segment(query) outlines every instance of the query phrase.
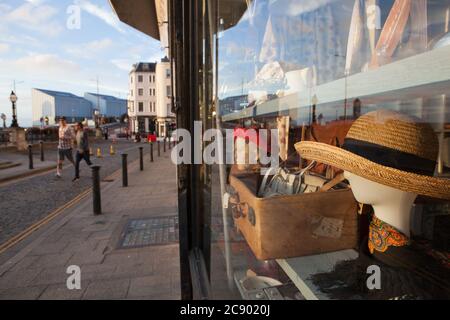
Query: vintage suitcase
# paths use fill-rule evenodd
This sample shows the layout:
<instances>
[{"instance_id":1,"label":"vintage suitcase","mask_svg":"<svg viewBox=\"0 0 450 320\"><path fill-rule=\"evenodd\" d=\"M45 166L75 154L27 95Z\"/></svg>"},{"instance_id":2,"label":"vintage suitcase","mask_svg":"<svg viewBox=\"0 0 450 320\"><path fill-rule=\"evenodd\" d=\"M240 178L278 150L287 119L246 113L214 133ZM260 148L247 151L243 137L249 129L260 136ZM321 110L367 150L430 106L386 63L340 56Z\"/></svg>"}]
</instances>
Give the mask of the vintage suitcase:
<instances>
[{"instance_id":1,"label":"vintage suitcase","mask_svg":"<svg viewBox=\"0 0 450 320\"><path fill-rule=\"evenodd\" d=\"M264 260L305 256L353 248L357 247L358 232L357 213L357 204L350 189L334 190L323 192L266 198L260 198L256 197L257 193L259 174L243 174L241 175L230 175L230 205L236 225L245 238L257 259Z\"/></svg>"}]
</instances>

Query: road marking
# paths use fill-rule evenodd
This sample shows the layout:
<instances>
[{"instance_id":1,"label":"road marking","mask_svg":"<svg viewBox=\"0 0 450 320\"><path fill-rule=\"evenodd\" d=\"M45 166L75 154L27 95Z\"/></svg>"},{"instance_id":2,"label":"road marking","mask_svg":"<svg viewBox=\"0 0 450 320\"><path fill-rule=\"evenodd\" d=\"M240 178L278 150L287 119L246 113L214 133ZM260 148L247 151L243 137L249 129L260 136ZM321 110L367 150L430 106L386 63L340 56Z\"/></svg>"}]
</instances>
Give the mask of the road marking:
<instances>
[{"instance_id":1,"label":"road marking","mask_svg":"<svg viewBox=\"0 0 450 320\"><path fill-rule=\"evenodd\" d=\"M81 193L73 199L68 202L51 213L39 221L29 227L17 235L11 238L4 243L0 245L0 254L1 254L30 235L35 231L55 218L61 214L64 210L69 208L84 198L91 193L92 189L93 188L89 188Z\"/></svg>"},{"instance_id":2,"label":"road marking","mask_svg":"<svg viewBox=\"0 0 450 320\"><path fill-rule=\"evenodd\" d=\"M0 245L0 254L1 254L26 238L30 235L35 231L39 229L58 216L66 209L71 207L83 199L92 192L92 188L90 187L62 206L58 208L54 211L42 219L32 225L25 230L1 244ZM119 169L104 179L114 179L120 174L122 169ZM130 164L138 164L139 158ZM132 148L126 149L131 150Z\"/></svg>"}]
</instances>

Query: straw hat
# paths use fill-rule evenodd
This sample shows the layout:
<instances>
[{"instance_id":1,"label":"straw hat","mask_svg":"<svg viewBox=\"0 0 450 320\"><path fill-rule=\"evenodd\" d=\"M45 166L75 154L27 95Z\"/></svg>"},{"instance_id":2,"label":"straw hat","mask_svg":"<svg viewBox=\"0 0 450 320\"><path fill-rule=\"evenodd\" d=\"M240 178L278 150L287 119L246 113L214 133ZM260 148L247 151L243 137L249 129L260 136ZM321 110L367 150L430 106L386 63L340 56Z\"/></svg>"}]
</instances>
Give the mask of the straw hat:
<instances>
[{"instance_id":1,"label":"straw hat","mask_svg":"<svg viewBox=\"0 0 450 320\"><path fill-rule=\"evenodd\" d=\"M436 135L430 126L419 122L420 120L397 112L386 110L379 110L364 115L354 122L345 139L342 149L323 143L303 141L298 143L294 146L303 158L320 162L337 167L372 181L404 191L444 199L450 199L450 179L433 177L439 150L439 143Z\"/></svg>"}]
</instances>

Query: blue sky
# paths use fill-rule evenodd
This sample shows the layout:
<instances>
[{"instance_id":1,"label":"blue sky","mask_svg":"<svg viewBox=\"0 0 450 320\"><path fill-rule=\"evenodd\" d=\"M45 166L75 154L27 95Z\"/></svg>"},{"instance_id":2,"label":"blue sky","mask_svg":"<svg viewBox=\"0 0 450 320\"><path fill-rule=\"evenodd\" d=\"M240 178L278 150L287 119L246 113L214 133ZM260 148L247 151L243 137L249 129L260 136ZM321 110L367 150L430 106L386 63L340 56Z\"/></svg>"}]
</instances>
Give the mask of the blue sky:
<instances>
[{"instance_id":1,"label":"blue sky","mask_svg":"<svg viewBox=\"0 0 450 320\"><path fill-rule=\"evenodd\" d=\"M19 124L23 126L31 125L31 88L43 88L71 92L81 95L87 91L96 92L96 80L99 76L100 92L126 98L128 87L128 74L133 63L140 61L156 61L164 55L159 42L120 22L115 15L107 0L0 0L0 113L7 114L9 124L11 117L11 104L8 99L15 79L18 99L18 110ZM67 28L67 23L73 22L69 9L74 5L81 10L80 29Z\"/></svg>"}]
</instances>

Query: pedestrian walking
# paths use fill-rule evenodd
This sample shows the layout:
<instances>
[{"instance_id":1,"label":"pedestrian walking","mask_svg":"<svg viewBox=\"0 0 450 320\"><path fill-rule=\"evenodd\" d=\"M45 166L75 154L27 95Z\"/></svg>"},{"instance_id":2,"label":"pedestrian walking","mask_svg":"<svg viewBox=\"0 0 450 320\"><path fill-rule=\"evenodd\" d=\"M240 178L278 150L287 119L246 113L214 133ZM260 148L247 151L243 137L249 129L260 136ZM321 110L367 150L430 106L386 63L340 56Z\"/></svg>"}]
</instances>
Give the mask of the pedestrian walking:
<instances>
[{"instance_id":1,"label":"pedestrian walking","mask_svg":"<svg viewBox=\"0 0 450 320\"><path fill-rule=\"evenodd\" d=\"M58 159L56 177L61 178L61 173L63 166L63 164L66 157L74 166L75 164L73 159L72 146L74 138L74 133L72 128L68 125L65 117L61 117L58 124L60 124L58 133L59 137L58 148Z\"/></svg>"},{"instance_id":2,"label":"pedestrian walking","mask_svg":"<svg viewBox=\"0 0 450 320\"><path fill-rule=\"evenodd\" d=\"M76 126L76 141L77 147L75 167L75 176L73 182L79 180L80 176L80 171L79 169L80 163L83 159L90 167L93 163L90 161L89 140L88 133L81 122L78 122Z\"/></svg>"}]
</instances>

